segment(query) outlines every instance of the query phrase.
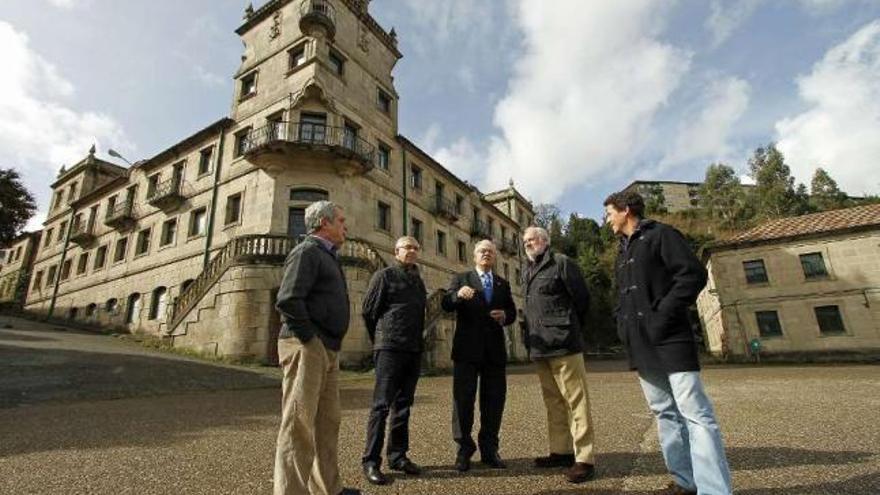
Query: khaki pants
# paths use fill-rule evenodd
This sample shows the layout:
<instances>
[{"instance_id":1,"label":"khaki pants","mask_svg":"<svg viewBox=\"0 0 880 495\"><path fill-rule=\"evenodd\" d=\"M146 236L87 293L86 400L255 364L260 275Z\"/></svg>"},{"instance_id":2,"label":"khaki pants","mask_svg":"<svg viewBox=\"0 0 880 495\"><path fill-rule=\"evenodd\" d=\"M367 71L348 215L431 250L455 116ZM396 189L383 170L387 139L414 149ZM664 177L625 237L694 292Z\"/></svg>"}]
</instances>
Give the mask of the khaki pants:
<instances>
[{"instance_id":1,"label":"khaki pants","mask_svg":"<svg viewBox=\"0 0 880 495\"><path fill-rule=\"evenodd\" d=\"M343 488L338 470L338 438L341 415L338 388L338 362L337 353L326 349L320 339L315 337L305 344L295 337L279 339L278 348L280 364L283 370L283 382L282 417L277 442L274 477L274 495L337 495Z\"/></svg>"},{"instance_id":2,"label":"khaki pants","mask_svg":"<svg viewBox=\"0 0 880 495\"><path fill-rule=\"evenodd\" d=\"M592 425L584 359L581 353L570 355L536 360L535 365L541 386L543 398L547 412L548 433L550 453L567 454L574 453L576 462L594 464L594 430Z\"/></svg>"}]
</instances>

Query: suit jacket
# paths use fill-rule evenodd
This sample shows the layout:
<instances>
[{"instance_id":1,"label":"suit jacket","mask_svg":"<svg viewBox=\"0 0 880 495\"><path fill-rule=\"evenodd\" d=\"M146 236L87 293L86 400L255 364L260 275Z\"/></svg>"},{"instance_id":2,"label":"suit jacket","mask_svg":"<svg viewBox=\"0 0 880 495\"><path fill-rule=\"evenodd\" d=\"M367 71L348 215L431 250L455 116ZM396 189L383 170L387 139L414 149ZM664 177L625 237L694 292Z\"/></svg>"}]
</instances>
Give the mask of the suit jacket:
<instances>
[{"instance_id":1,"label":"suit jacket","mask_svg":"<svg viewBox=\"0 0 880 495\"><path fill-rule=\"evenodd\" d=\"M492 364L505 365L507 358L504 331L502 326L488 315L491 310L500 309L505 311L504 325L511 325L516 319L516 308L512 297L509 283L493 271L493 293L491 301L487 302L480 278L476 270L465 271L454 276L442 301L443 310L456 312L456 329L453 341L452 361L481 363L487 361ZM467 285L477 292L470 300L459 299L457 295L458 290Z\"/></svg>"}]
</instances>

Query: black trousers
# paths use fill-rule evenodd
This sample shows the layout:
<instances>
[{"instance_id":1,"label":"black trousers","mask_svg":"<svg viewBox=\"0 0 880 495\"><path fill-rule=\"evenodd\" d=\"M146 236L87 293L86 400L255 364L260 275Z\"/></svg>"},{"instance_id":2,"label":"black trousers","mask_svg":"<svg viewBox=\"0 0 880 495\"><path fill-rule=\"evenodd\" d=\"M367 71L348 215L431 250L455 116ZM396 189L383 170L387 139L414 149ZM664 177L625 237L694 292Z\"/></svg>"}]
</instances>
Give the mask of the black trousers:
<instances>
[{"instance_id":1,"label":"black trousers","mask_svg":"<svg viewBox=\"0 0 880 495\"><path fill-rule=\"evenodd\" d=\"M389 465L394 465L404 459L409 448L409 432L408 423L421 365L421 353L387 350L374 351L375 372L376 378L372 405L367 426L366 445L362 460L363 465L381 465L381 453L385 437L386 420L391 424L386 452Z\"/></svg>"},{"instance_id":2,"label":"black trousers","mask_svg":"<svg viewBox=\"0 0 880 495\"><path fill-rule=\"evenodd\" d=\"M469 458L478 449L471 436L474 419L474 411L476 395L479 387L480 422L481 426L478 439L481 456L489 456L497 454L499 446L499 436L506 394L506 372L504 364L473 363L467 362L455 362L453 370L453 438L458 444L458 454Z\"/></svg>"}]
</instances>

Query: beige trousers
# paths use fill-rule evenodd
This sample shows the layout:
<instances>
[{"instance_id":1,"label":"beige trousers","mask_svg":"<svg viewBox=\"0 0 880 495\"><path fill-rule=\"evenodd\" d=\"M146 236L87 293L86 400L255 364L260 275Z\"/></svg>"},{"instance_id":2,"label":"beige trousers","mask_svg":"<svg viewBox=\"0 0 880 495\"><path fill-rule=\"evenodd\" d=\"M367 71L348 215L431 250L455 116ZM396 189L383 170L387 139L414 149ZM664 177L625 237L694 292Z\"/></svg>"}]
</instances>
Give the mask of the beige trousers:
<instances>
[{"instance_id":1,"label":"beige trousers","mask_svg":"<svg viewBox=\"0 0 880 495\"><path fill-rule=\"evenodd\" d=\"M594 429L592 424L584 360L581 353L570 355L536 360L535 365L541 386L543 398L547 413L548 432L550 453L567 454L574 453L576 462L595 464L594 449Z\"/></svg>"},{"instance_id":2,"label":"beige trousers","mask_svg":"<svg viewBox=\"0 0 880 495\"><path fill-rule=\"evenodd\" d=\"M283 370L282 392L282 417L277 442L274 476L274 495L337 495L343 488L338 469L338 439L341 415L338 388L338 362L337 353L326 349L318 337L314 337L305 344L295 337L279 339L278 348L280 364Z\"/></svg>"}]
</instances>

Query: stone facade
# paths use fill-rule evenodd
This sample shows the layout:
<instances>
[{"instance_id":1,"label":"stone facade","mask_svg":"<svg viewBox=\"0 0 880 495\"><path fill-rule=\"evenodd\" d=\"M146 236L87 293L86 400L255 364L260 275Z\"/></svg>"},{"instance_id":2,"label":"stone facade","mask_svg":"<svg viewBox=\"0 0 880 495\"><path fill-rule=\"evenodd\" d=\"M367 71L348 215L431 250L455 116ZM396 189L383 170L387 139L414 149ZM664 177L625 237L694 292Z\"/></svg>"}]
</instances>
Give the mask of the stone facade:
<instances>
[{"instance_id":1,"label":"stone facade","mask_svg":"<svg viewBox=\"0 0 880 495\"><path fill-rule=\"evenodd\" d=\"M708 251L709 282L698 298L697 304L709 351L716 356L745 357L754 354L749 344L756 339L760 344L760 353L775 355L797 353L880 352L880 225L873 228L852 231L797 235L773 241L726 245Z\"/></svg>"},{"instance_id":2,"label":"stone facade","mask_svg":"<svg viewBox=\"0 0 880 495\"><path fill-rule=\"evenodd\" d=\"M391 72L400 56L395 35L385 32L367 12L367 3L350 0L309 0L302 2L272 0L256 11L247 10L244 24L237 31L245 46L236 81L230 117L221 119L149 159L124 169L91 155L61 174L53 187L55 195L34 269L42 283L30 285L27 310L167 337L177 345L216 355L273 360L278 321L272 305L282 274L283 253L277 251L289 239L302 234L302 210L316 199L328 198L345 208L352 249L344 264L351 294L352 323L343 346L342 361L353 366L369 358L369 345L360 316L361 298L373 270L391 261L394 240L405 233L421 238L423 276L431 294L447 285L453 273L471 268L474 243L482 238L494 238L499 248L497 272L510 280L518 301L522 299L518 276L522 259L519 234L534 216L532 205L512 188L485 195L457 177L397 131L397 97ZM434 314L426 363L437 368L448 368L453 319ZM511 358L522 359L526 353L509 328Z\"/></svg>"},{"instance_id":3,"label":"stone facade","mask_svg":"<svg viewBox=\"0 0 880 495\"><path fill-rule=\"evenodd\" d=\"M0 306L9 305L19 309L24 304L31 274L31 269L41 236L41 231L30 233L23 233L4 250L0 250Z\"/></svg>"}]
</instances>

